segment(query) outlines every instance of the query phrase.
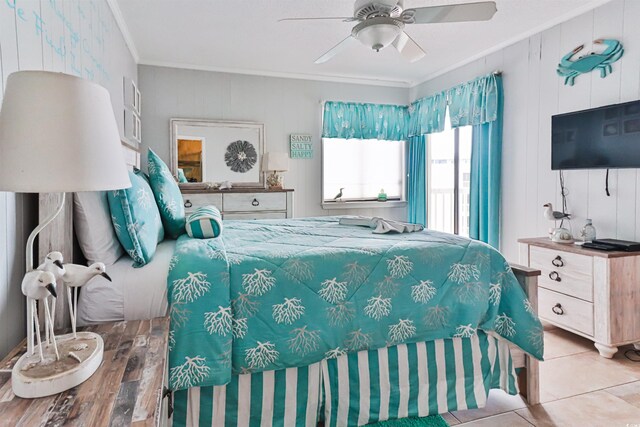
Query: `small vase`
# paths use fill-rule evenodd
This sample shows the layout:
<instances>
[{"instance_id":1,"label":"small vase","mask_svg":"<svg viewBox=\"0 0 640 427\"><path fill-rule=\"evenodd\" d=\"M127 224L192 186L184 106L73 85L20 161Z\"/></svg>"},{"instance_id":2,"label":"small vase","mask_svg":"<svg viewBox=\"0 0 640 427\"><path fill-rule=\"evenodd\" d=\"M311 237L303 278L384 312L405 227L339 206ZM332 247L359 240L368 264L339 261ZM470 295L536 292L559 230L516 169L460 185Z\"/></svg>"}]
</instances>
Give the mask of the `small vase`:
<instances>
[{"instance_id":1,"label":"small vase","mask_svg":"<svg viewBox=\"0 0 640 427\"><path fill-rule=\"evenodd\" d=\"M592 224L592 220L587 218L586 222L581 231L581 236L583 241L586 242L590 242L596 239L596 229Z\"/></svg>"}]
</instances>

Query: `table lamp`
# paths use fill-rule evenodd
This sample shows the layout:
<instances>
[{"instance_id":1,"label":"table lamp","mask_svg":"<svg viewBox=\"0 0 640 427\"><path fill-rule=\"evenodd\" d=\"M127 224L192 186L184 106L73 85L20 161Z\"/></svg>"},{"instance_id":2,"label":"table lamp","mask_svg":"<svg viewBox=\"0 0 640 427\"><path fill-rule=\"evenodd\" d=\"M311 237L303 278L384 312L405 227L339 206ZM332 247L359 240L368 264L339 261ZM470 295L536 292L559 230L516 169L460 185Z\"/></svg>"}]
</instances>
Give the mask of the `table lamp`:
<instances>
[{"instance_id":1,"label":"table lamp","mask_svg":"<svg viewBox=\"0 0 640 427\"><path fill-rule=\"evenodd\" d=\"M267 175L267 180L266 180L268 188L274 190L283 188L283 176L278 173L288 171L288 166L289 160L287 154L283 152L268 152L264 154L263 159L262 168L264 172L272 172Z\"/></svg>"},{"instance_id":2,"label":"table lamp","mask_svg":"<svg viewBox=\"0 0 640 427\"><path fill-rule=\"evenodd\" d=\"M100 191L127 188L131 186L121 144L120 137L108 91L104 88L81 78L60 73L37 71L21 71L9 75L0 112L0 190L21 193L61 193L57 209L33 230L26 243L26 269L28 273L34 269L33 246L36 237L60 212L64 206L65 192ZM62 357L54 362L42 360L37 363L34 358L33 302L27 298L27 352L16 364L12 373L12 384L15 394L21 397L38 397L57 393L77 385L89 378L102 362L103 342L99 335L88 332L79 333L74 342L68 335L54 338ZM51 374L29 375L29 368L37 364L50 366ZM76 360L66 357L74 348Z\"/></svg>"}]
</instances>

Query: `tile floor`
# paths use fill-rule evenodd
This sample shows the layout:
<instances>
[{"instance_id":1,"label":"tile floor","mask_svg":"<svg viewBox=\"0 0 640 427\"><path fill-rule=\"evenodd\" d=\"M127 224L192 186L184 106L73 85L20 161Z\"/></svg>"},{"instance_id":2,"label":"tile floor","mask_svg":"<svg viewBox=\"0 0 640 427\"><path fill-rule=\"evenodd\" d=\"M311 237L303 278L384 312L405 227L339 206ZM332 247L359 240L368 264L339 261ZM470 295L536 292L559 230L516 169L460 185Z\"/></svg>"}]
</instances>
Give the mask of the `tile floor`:
<instances>
[{"instance_id":1,"label":"tile floor","mask_svg":"<svg viewBox=\"0 0 640 427\"><path fill-rule=\"evenodd\" d=\"M498 427L529 427L533 426L542 427L552 426L565 427L640 427L640 363L631 362L624 357L624 351L633 347L622 347L612 360L600 357L592 342L568 332L549 326L545 326L545 362L540 364L541 404L528 408L519 396L510 396L499 390L492 390L485 408L465 411L459 411L446 414L445 418L451 426Z\"/></svg>"}]
</instances>

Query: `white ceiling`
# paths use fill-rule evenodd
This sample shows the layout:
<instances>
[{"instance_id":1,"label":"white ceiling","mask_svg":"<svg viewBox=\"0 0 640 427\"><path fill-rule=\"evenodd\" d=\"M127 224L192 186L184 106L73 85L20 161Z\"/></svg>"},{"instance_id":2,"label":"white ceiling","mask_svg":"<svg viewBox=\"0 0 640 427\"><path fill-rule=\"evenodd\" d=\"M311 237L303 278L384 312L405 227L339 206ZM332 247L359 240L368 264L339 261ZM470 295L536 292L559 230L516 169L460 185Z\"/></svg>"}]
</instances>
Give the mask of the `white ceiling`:
<instances>
[{"instance_id":1,"label":"white ceiling","mask_svg":"<svg viewBox=\"0 0 640 427\"><path fill-rule=\"evenodd\" d=\"M406 32L427 51L426 57L415 63L408 63L391 47L376 53L358 44L324 64L314 65L314 60L347 36L355 24L338 21L276 22L285 17L352 16L353 0L182 0L109 0L130 47L138 54L138 63L287 77L366 81L410 86L497 48L516 41L598 6L609 0L496 0L498 11L491 21L474 23L407 25ZM478 1L474 0L405 0L405 8Z\"/></svg>"}]
</instances>

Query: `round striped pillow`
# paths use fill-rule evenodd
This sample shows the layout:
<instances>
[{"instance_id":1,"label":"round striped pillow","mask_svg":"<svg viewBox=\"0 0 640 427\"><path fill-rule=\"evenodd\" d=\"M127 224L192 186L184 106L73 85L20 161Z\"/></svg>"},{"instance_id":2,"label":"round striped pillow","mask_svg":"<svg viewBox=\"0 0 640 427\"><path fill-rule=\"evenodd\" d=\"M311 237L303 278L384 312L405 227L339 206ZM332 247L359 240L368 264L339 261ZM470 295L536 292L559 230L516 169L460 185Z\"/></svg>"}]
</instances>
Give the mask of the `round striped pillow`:
<instances>
[{"instance_id":1,"label":"round striped pillow","mask_svg":"<svg viewBox=\"0 0 640 427\"><path fill-rule=\"evenodd\" d=\"M186 230L188 235L193 238L200 238L202 239L218 237L222 232L223 227L221 214L218 208L214 206L205 206L196 209L186 220Z\"/></svg>"}]
</instances>

